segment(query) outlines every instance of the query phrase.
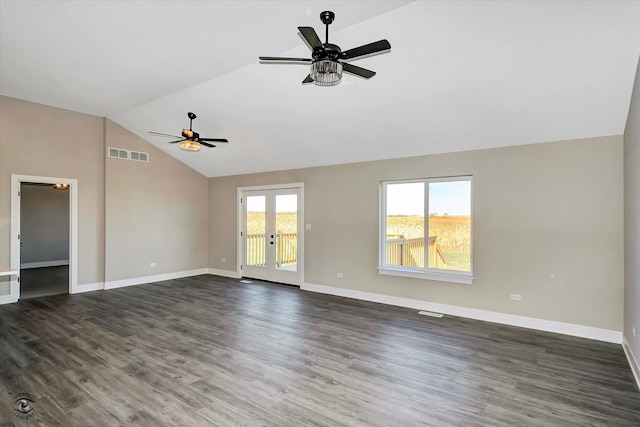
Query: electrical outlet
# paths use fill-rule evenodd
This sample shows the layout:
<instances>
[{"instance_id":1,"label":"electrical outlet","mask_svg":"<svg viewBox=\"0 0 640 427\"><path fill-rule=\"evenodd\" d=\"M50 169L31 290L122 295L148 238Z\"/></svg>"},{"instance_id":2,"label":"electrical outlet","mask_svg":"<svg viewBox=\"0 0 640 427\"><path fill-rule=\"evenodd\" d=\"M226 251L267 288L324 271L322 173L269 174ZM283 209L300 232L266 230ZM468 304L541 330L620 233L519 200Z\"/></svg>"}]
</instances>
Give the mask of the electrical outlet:
<instances>
[{"instance_id":1,"label":"electrical outlet","mask_svg":"<svg viewBox=\"0 0 640 427\"><path fill-rule=\"evenodd\" d=\"M339 272L337 274L337 278L343 278L343 273Z\"/></svg>"},{"instance_id":2,"label":"electrical outlet","mask_svg":"<svg viewBox=\"0 0 640 427\"><path fill-rule=\"evenodd\" d=\"M156 267L156 263L155 262L151 262L150 265L150 267Z\"/></svg>"},{"instance_id":3,"label":"electrical outlet","mask_svg":"<svg viewBox=\"0 0 640 427\"><path fill-rule=\"evenodd\" d=\"M511 297L511 300L517 301L521 301L521 299L522 299L520 294L511 294L510 299Z\"/></svg>"}]
</instances>

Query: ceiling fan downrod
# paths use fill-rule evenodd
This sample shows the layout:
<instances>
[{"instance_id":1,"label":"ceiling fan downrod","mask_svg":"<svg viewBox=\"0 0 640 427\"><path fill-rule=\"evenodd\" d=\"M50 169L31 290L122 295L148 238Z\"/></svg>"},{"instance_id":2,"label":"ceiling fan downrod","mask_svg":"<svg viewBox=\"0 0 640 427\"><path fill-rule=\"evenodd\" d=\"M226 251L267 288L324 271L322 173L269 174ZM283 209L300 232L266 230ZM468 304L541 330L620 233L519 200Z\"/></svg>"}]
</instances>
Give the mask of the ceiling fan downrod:
<instances>
[{"instance_id":1,"label":"ceiling fan downrod","mask_svg":"<svg viewBox=\"0 0 640 427\"><path fill-rule=\"evenodd\" d=\"M192 121L197 117L196 114L192 113L193 112L188 112L188 117L190 120L190 125L189 130L192 130Z\"/></svg>"},{"instance_id":2,"label":"ceiling fan downrod","mask_svg":"<svg viewBox=\"0 0 640 427\"><path fill-rule=\"evenodd\" d=\"M335 19L335 15L333 12L329 11L325 11L320 14L320 18L323 23L324 23L326 27L325 38L325 44L328 44L329 26L334 20Z\"/></svg>"}]
</instances>

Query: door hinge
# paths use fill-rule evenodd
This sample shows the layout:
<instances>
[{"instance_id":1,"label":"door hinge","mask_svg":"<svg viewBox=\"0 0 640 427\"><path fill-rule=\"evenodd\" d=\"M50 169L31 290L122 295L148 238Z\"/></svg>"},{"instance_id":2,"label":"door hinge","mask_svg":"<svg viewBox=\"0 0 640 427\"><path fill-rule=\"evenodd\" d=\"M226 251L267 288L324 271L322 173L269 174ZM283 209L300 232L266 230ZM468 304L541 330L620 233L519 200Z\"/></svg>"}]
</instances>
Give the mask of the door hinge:
<instances>
[{"instance_id":1,"label":"door hinge","mask_svg":"<svg viewBox=\"0 0 640 427\"><path fill-rule=\"evenodd\" d=\"M243 270L243 265L240 265L241 270Z\"/></svg>"},{"instance_id":2,"label":"door hinge","mask_svg":"<svg viewBox=\"0 0 640 427\"><path fill-rule=\"evenodd\" d=\"M241 230L240 236L242 237L243 236L243 232Z\"/></svg>"},{"instance_id":3,"label":"door hinge","mask_svg":"<svg viewBox=\"0 0 640 427\"><path fill-rule=\"evenodd\" d=\"M21 192L22 191L18 190L18 197L21 197Z\"/></svg>"},{"instance_id":4,"label":"door hinge","mask_svg":"<svg viewBox=\"0 0 640 427\"><path fill-rule=\"evenodd\" d=\"M17 238L18 236L18 240L20 240L20 234L18 234Z\"/></svg>"}]
</instances>

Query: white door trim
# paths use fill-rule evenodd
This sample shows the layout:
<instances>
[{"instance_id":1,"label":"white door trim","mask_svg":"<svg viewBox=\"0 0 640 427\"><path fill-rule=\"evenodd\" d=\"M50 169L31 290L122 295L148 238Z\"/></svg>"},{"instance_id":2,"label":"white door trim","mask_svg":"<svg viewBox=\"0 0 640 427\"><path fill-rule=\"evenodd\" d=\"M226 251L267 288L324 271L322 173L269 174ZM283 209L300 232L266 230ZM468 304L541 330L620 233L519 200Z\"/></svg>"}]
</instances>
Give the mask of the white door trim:
<instances>
[{"instance_id":1,"label":"white door trim","mask_svg":"<svg viewBox=\"0 0 640 427\"><path fill-rule=\"evenodd\" d=\"M22 182L27 182L51 184L60 183L69 185L69 210L70 216L69 239L69 293L73 294L78 292L78 277L77 273L78 263L78 253L77 249L78 245L78 179L47 177L23 175L12 174L11 179L11 269L20 271L20 242L18 238L20 231L20 200L19 193ZM11 280L10 296L12 300L18 301L20 295L19 280Z\"/></svg>"},{"instance_id":2,"label":"white door trim","mask_svg":"<svg viewBox=\"0 0 640 427\"><path fill-rule=\"evenodd\" d=\"M244 226L244 210L241 202L244 192L266 190L299 189L299 207L298 214L299 218L298 231L299 229L298 238L299 254L298 263L299 281L298 285L304 284L304 233L305 229L304 222L304 182L297 183L289 183L273 185L247 186L237 188L237 259L237 273L238 277L243 277L242 266L244 259L244 240L242 234Z\"/></svg>"}]
</instances>

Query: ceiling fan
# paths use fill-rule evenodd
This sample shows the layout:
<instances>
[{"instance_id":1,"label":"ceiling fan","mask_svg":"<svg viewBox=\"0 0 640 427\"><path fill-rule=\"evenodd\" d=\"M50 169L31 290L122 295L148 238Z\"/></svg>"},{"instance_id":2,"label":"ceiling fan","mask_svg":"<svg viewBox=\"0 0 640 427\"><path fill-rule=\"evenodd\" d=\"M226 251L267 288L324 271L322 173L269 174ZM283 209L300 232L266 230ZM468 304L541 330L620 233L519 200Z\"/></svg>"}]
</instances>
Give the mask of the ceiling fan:
<instances>
[{"instance_id":1,"label":"ceiling fan","mask_svg":"<svg viewBox=\"0 0 640 427\"><path fill-rule=\"evenodd\" d=\"M228 139L214 138L201 138L199 134L192 130L192 121L197 118L197 115L189 111L187 115L190 120L190 124L189 129L182 129L181 137L179 136L149 131L149 134L157 136L176 138L183 138L173 141L168 142L171 143L180 143L180 149L187 151L200 151L200 146L202 145L213 148L217 147L209 142L228 143Z\"/></svg>"},{"instance_id":2,"label":"ceiling fan","mask_svg":"<svg viewBox=\"0 0 640 427\"><path fill-rule=\"evenodd\" d=\"M313 83L319 86L332 86L338 84L341 80L343 71L352 74L368 79L372 77L377 73L342 61L348 61L368 55L385 51L391 48L390 43L385 39L348 50L342 51L338 45L328 43L329 25L335 20L335 14L330 11L325 11L320 14L321 21L326 25L325 38L325 43L322 43L313 27L297 27L312 51L312 58L261 57L259 57L260 61L269 62L287 62L305 64L311 63L311 70L309 74L301 83Z\"/></svg>"}]
</instances>

